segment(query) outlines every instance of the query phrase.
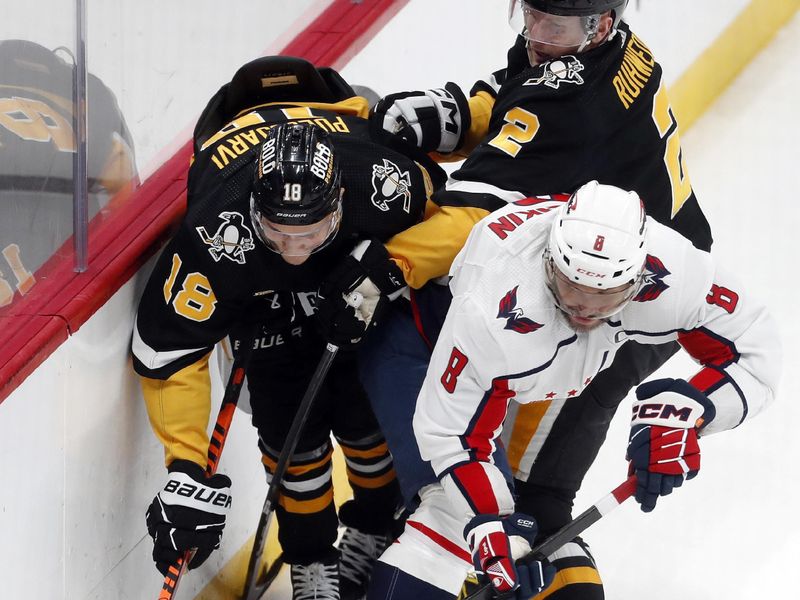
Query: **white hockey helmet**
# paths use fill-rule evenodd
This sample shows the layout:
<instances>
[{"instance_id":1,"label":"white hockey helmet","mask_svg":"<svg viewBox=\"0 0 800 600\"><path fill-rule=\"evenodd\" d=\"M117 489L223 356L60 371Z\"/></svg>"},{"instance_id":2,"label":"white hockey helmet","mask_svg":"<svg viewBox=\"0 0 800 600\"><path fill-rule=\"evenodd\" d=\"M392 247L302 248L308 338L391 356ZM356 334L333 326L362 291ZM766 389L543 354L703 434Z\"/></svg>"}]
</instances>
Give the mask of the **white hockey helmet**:
<instances>
[{"instance_id":1,"label":"white hockey helmet","mask_svg":"<svg viewBox=\"0 0 800 600\"><path fill-rule=\"evenodd\" d=\"M616 187L592 181L578 188L560 209L552 225L547 248L544 253L545 269L548 286L553 293L560 308L566 307L555 279L589 296L606 295L606 300L614 299L598 316L606 316L620 310L638 289L647 255L646 242L646 214L641 200L635 192L628 192ZM592 304L598 304L599 296Z\"/></svg>"}]
</instances>

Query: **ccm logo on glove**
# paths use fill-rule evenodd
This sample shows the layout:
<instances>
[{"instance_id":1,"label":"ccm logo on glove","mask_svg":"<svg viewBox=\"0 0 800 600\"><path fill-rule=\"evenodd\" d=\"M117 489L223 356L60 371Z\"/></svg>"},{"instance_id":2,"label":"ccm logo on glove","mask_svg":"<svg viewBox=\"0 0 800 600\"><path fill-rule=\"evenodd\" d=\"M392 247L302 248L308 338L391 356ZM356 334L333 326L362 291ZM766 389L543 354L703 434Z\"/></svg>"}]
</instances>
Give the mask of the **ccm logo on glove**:
<instances>
[{"instance_id":1,"label":"ccm logo on glove","mask_svg":"<svg viewBox=\"0 0 800 600\"><path fill-rule=\"evenodd\" d=\"M690 422L690 419L694 413L693 407L683 406L679 407L672 404L655 403L643 404L638 403L633 406L632 413L632 419L657 419L667 421L674 418L682 422L686 423Z\"/></svg>"}]
</instances>

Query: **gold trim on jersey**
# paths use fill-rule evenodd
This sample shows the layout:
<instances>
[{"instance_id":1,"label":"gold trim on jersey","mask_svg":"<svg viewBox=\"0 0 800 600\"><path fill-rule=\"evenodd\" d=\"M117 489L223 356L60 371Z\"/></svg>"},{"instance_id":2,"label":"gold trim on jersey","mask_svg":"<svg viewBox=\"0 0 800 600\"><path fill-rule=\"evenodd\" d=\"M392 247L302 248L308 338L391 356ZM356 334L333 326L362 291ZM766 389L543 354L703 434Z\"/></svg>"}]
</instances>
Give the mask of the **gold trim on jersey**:
<instances>
[{"instance_id":1,"label":"gold trim on jersey","mask_svg":"<svg viewBox=\"0 0 800 600\"><path fill-rule=\"evenodd\" d=\"M394 236L385 245L391 257L403 272L405 280L410 287L418 289L431 280L447 274L454 258L463 246L472 227L490 212L482 208L468 207L438 206L431 202L426 207L425 220Z\"/></svg>"},{"instance_id":2,"label":"gold trim on jersey","mask_svg":"<svg viewBox=\"0 0 800 600\"><path fill-rule=\"evenodd\" d=\"M366 99L361 97L354 97L336 103L288 102L267 103L255 106L239 112L237 117L223 127L202 145L201 152L215 145L211 159L220 171L234 160L265 140L270 129L279 123L267 123L257 110L272 107L279 107L286 120L301 123L306 122L317 126L331 133L351 133L341 116L331 120L327 115L316 114L314 110L334 112L344 116L368 117L369 108Z\"/></svg>"},{"instance_id":3,"label":"gold trim on jersey","mask_svg":"<svg viewBox=\"0 0 800 600\"><path fill-rule=\"evenodd\" d=\"M209 441L207 430L210 414L211 403L210 392L210 378L208 364L210 352L194 363L180 370L165 380L154 379L140 376L140 381L149 418L154 433L165 448L165 462L167 466L177 459L189 460L205 468Z\"/></svg>"}]
</instances>

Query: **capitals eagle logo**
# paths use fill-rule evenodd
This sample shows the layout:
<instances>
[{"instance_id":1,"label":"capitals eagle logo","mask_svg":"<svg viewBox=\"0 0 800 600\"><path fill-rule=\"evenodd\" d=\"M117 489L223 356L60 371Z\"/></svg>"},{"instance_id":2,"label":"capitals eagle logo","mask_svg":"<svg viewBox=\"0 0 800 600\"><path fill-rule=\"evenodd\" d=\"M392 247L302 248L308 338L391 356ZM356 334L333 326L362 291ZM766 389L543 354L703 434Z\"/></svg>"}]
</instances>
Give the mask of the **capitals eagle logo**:
<instances>
[{"instance_id":1,"label":"capitals eagle logo","mask_svg":"<svg viewBox=\"0 0 800 600\"><path fill-rule=\"evenodd\" d=\"M506 319L506 323L504 328L519 333L526 334L537 330L543 326L524 316L522 309L516 307L517 301L517 285L512 290L508 291L500 301L497 318Z\"/></svg>"},{"instance_id":2,"label":"capitals eagle logo","mask_svg":"<svg viewBox=\"0 0 800 600\"><path fill-rule=\"evenodd\" d=\"M646 258L645 267L645 271L641 287L632 301L639 302L644 302L654 300L660 296L669 286L662 280L670 273L659 258L648 254Z\"/></svg>"},{"instance_id":3,"label":"capitals eagle logo","mask_svg":"<svg viewBox=\"0 0 800 600\"><path fill-rule=\"evenodd\" d=\"M239 264L245 264L245 252L253 250L255 246L253 241L252 232L244 223L244 216L238 212L225 211L218 215L223 222L211 237L203 226L195 227L201 239L206 245L210 246L208 250L215 262L219 262L223 256Z\"/></svg>"}]
</instances>

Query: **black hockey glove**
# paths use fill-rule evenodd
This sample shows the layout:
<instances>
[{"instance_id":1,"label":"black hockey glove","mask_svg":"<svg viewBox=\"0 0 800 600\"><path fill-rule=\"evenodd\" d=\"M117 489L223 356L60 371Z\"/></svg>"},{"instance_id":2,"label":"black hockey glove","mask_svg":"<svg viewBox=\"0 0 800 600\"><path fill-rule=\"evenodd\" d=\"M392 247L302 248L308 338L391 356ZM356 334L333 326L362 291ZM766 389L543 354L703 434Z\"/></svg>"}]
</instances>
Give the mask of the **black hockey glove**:
<instances>
[{"instance_id":1,"label":"black hockey glove","mask_svg":"<svg viewBox=\"0 0 800 600\"><path fill-rule=\"evenodd\" d=\"M154 498L146 513L147 530L154 541L153 556L157 569L166 576L169 567L188 549L197 549L188 566L189 570L200 566L220 544L227 514L231 505L230 480L226 475L216 474L207 478L202 467L188 460L176 460L169 466L169 477L164 487Z\"/></svg>"},{"instance_id":2,"label":"black hockey glove","mask_svg":"<svg viewBox=\"0 0 800 600\"><path fill-rule=\"evenodd\" d=\"M461 146L471 123L471 116L467 99L456 83L448 82L444 88L391 94L381 99L371 111L370 125L397 135L426 152L435 151L446 153L452 152Z\"/></svg>"},{"instance_id":3,"label":"black hockey glove","mask_svg":"<svg viewBox=\"0 0 800 600\"><path fill-rule=\"evenodd\" d=\"M528 600L542 591L552 583L556 570L547 559L527 559L516 564L515 559L521 559L529 552L537 534L538 528L534 517L518 512L506 517L500 517L496 515L479 515L473 518L465 528L464 535L472 553L473 562L477 572L482 574L492 582L497 599Z\"/></svg>"},{"instance_id":4,"label":"black hockey glove","mask_svg":"<svg viewBox=\"0 0 800 600\"><path fill-rule=\"evenodd\" d=\"M664 378L643 383L637 387L627 453L631 474L635 473L637 480L636 500L645 513L653 510L659 497L668 495L687 480L696 476L700 468L700 450L698 442L698 429L712 421L716 411L712 402L701 392L683 379Z\"/></svg>"},{"instance_id":5,"label":"black hockey glove","mask_svg":"<svg viewBox=\"0 0 800 600\"><path fill-rule=\"evenodd\" d=\"M371 325L377 322L376 318L388 302L398 297L406 286L401 270L390 258L383 244L377 241L366 240L359 243L350 255L345 258L322 283L318 291L317 318L322 332L327 341L342 347L352 346L359 343Z\"/></svg>"}]
</instances>

